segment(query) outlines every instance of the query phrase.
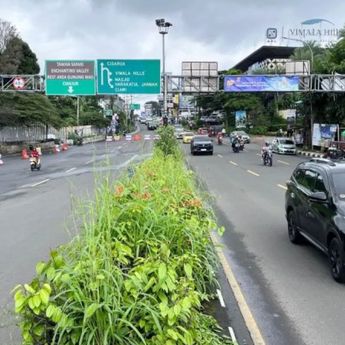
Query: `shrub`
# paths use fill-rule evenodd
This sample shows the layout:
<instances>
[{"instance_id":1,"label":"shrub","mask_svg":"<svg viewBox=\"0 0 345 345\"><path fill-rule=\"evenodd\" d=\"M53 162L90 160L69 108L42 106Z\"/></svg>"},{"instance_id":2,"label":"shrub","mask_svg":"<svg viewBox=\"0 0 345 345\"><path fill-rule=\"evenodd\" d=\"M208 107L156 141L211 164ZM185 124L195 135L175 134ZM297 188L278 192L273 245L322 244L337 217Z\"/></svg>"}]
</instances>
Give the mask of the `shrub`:
<instances>
[{"instance_id":1,"label":"shrub","mask_svg":"<svg viewBox=\"0 0 345 345\"><path fill-rule=\"evenodd\" d=\"M134 169L134 176L124 176L114 185L106 177L97 192L94 204L90 205L81 233L69 243L52 252L49 261L36 264L37 277L30 284L20 285L14 289L16 311L21 317L20 325L25 345L42 344L56 344L71 345L75 344L172 345L213 345L230 344L229 340L219 335L219 329L214 319L202 313L202 302L207 301L216 284L215 271L217 260L209 236L209 230L216 228L212 211L204 207L201 198L197 195L192 173L185 168L181 157L168 153L171 146L163 146L164 152L157 148L153 157ZM162 134L171 133L169 127Z\"/></svg>"},{"instance_id":2,"label":"shrub","mask_svg":"<svg viewBox=\"0 0 345 345\"><path fill-rule=\"evenodd\" d=\"M171 155L175 156L179 154L178 143L174 133L174 128L171 126L163 126L158 129L157 133L159 134L160 138L160 139L155 142L155 147L159 149L165 156Z\"/></svg>"}]
</instances>

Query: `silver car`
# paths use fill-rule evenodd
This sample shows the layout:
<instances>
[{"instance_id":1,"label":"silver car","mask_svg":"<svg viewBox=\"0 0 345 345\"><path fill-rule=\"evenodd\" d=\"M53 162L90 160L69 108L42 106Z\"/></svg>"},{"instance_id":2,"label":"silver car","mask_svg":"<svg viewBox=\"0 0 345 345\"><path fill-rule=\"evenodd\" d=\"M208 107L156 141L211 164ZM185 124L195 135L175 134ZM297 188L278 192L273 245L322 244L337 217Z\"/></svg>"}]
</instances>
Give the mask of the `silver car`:
<instances>
[{"instance_id":1,"label":"silver car","mask_svg":"<svg viewBox=\"0 0 345 345\"><path fill-rule=\"evenodd\" d=\"M281 137L283 138L277 138L273 139L272 144L272 151L276 153L283 154L291 154L296 155L297 152L295 142L290 138L285 138Z\"/></svg>"}]
</instances>

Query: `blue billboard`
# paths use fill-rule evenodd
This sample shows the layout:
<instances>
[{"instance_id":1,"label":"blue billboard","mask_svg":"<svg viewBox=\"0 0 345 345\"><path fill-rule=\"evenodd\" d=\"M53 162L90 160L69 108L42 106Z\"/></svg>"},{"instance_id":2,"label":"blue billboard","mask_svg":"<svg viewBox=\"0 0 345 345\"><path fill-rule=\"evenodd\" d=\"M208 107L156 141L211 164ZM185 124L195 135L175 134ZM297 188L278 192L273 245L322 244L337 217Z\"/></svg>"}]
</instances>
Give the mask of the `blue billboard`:
<instances>
[{"instance_id":1,"label":"blue billboard","mask_svg":"<svg viewBox=\"0 0 345 345\"><path fill-rule=\"evenodd\" d=\"M299 91L299 82L300 80L298 76L261 76L224 76L224 91L227 92L284 92Z\"/></svg>"}]
</instances>

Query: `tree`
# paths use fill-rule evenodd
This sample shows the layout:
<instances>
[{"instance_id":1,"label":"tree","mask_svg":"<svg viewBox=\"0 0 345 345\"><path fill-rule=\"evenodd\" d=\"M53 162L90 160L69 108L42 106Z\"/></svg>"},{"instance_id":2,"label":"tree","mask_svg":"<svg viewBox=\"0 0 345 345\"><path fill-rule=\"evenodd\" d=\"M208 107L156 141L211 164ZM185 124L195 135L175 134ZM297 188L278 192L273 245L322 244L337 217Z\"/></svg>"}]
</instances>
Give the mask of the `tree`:
<instances>
[{"instance_id":1,"label":"tree","mask_svg":"<svg viewBox=\"0 0 345 345\"><path fill-rule=\"evenodd\" d=\"M35 53L33 53L28 44L18 37L14 37L8 41L5 49L0 56L0 73L5 74L37 74L40 70Z\"/></svg>"},{"instance_id":2,"label":"tree","mask_svg":"<svg viewBox=\"0 0 345 345\"><path fill-rule=\"evenodd\" d=\"M2 54L6 48L8 44L9 41L15 37L18 37L17 31L15 27L10 23L6 21L5 21L0 18L0 54Z\"/></svg>"}]
</instances>

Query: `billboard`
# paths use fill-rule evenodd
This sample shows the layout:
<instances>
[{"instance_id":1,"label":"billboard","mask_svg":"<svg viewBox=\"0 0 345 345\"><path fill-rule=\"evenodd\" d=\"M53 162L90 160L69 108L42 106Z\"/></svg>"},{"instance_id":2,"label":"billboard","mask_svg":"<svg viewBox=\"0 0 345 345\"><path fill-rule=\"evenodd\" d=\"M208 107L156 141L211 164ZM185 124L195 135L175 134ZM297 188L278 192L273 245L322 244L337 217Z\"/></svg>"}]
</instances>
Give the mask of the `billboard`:
<instances>
[{"instance_id":1,"label":"billboard","mask_svg":"<svg viewBox=\"0 0 345 345\"><path fill-rule=\"evenodd\" d=\"M160 94L160 60L118 60L110 59L106 60L102 59L103 60L97 60L97 71L98 81L97 85L98 94Z\"/></svg>"},{"instance_id":2,"label":"billboard","mask_svg":"<svg viewBox=\"0 0 345 345\"><path fill-rule=\"evenodd\" d=\"M227 92L284 92L299 91L299 84L300 78L297 76L260 76L262 75L254 76L224 76L224 91Z\"/></svg>"},{"instance_id":3,"label":"billboard","mask_svg":"<svg viewBox=\"0 0 345 345\"><path fill-rule=\"evenodd\" d=\"M328 143L326 142L334 141L334 139L338 130L338 125L334 124L324 124L314 123L313 128L312 146L328 146L324 144Z\"/></svg>"},{"instance_id":4,"label":"billboard","mask_svg":"<svg viewBox=\"0 0 345 345\"><path fill-rule=\"evenodd\" d=\"M236 111L235 114L235 122L236 128L246 127L246 111Z\"/></svg>"},{"instance_id":5,"label":"billboard","mask_svg":"<svg viewBox=\"0 0 345 345\"><path fill-rule=\"evenodd\" d=\"M182 64L182 76L184 77L183 90L185 92L197 93L202 92L213 92L218 91L219 87L218 78L218 63L214 61L183 61Z\"/></svg>"}]
</instances>

